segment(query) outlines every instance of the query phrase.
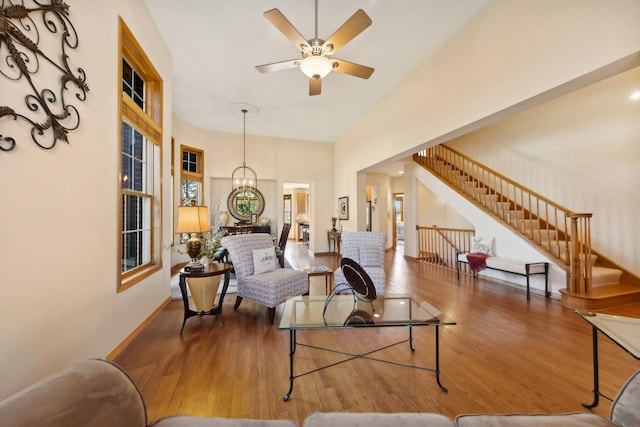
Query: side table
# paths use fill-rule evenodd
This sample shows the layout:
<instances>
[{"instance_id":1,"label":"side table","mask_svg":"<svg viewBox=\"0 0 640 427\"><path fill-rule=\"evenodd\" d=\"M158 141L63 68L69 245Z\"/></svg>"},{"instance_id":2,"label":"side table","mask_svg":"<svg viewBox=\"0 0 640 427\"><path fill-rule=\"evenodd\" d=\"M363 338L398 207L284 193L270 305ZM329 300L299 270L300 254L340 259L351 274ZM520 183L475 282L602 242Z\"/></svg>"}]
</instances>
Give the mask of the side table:
<instances>
[{"instance_id":1,"label":"side table","mask_svg":"<svg viewBox=\"0 0 640 427\"><path fill-rule=\"evenodd\" d=\"M179 273L179 285L183 300L184 306L184 317L180 333L181 335L187 319L197 315L201 316L206 315L219 315L223 325L225 321L222 310L223 303L228 287L232 265L227 263L209 263L203 271L197 272L186 271L182 268ZM191 310L189 306L189 297L187 293L187 279L209 278L224 275L224 281L221 293L217 304L213 305L218 290L221 277L216 277L212 282L199 284L198 289L191 290L198 311Z\"/></svg>"},{"instance_id":2,"label":"side table","mask_svg":"<svg viewBox=\"0 0 640 427\"><path fill-rule=\"evenodd\" d=\"M325 276L325 294L329 295L328 294L331 289L333 289L333 270L327 267L326 269L315 269L313 267L309 268L304 268L303 271L308 274L309 287L310 285L310 278L314 276Z\"/></svg>"}]
</instances>

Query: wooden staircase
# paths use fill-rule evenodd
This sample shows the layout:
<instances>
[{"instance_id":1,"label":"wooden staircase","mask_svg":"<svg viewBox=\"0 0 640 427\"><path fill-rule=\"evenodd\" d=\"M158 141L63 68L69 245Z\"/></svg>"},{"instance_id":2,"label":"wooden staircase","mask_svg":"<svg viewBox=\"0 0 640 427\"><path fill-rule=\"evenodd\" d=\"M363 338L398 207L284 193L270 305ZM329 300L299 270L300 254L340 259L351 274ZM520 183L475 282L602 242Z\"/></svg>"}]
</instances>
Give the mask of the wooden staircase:
<instances>
[{"instance_id":1,"label":"wooden staircase","mask_svg":"<svg viewBox=\"0 0 640 427\"><path fill-rule=\"evenodd\" d=\"M510 226L538 250L556 260L557 264L567 271L567 288L560 291L562 304L570 308L584 310L598 310L633 303L640 302L640 278L600 255L590 247L590 219L592 215L588 213L575 213L526 188L454 150L440 144L412 156L416 162L437 176L460 194L506 225Z\"/></svg>"}]
</instances>

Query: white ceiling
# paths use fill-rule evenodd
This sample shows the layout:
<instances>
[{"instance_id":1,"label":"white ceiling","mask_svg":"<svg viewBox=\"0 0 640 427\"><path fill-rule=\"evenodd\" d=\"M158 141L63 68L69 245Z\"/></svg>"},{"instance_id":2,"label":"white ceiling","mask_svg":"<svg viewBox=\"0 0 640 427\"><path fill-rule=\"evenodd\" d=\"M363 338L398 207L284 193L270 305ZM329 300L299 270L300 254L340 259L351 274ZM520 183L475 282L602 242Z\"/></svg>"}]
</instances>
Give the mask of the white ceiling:
<instances>
[{"instance_id":1,"label":"white ceiling","mask_svg":"<svg viewBox=\"0 0 640 427\"><path fill-rule=\"evenodd\" d=\"M323 78L322 95L310 97L308 93L308 81L298 68L263 74L254 69L258 65L299 58L299 50L263 16L264 11L278 8L307 40L315 36L314 0L145 0L148 7L173 57L173 114L180 119L202 129L236 133L242 133L242 117L233 104L250 104L259 110L258 115L247 117L246 134L329 142L335 141L374 105L379 102L452 35L483 8L490 0L318 0L318 37L325 40L361 7L370 17L373 24L336 53L335 57L375 68L373 75L367 80L335 72Z\"/></svg>"}]
</instances>

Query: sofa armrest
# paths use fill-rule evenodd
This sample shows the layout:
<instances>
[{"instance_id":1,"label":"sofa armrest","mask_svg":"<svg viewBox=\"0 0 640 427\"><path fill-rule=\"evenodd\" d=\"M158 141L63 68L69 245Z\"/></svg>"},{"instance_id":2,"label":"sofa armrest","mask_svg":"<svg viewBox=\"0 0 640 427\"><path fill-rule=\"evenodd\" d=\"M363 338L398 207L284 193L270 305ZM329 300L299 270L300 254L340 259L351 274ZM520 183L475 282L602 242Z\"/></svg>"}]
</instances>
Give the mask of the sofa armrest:
<instances>
[{"instance_id":1,"label":"sofa armrest","mask_svg":"<svg viewBox=\"0 0 640 427\"><path fill-rule=\"evenodd\" d=\"M611 420L621 427L635 427L640 425L640 369L629 378L618 393L611 406L610 413Z\"/></svg>"},{"instance_id":2,"label":"sofa armrest","mask_svg":"<svg viewBox=\"0 0 640 427\"><path fill-rule=\"evenodd\" d=\"M68 427L73 426L93 427L106 426L118 426L145 427L147 423L145 405L140 391L128 375L114 363L100 359L93 359L83 361L71 367L52 375L13 395L0 403L0 423L3 427L26 426Z\"/></svg>"}]
</instances>

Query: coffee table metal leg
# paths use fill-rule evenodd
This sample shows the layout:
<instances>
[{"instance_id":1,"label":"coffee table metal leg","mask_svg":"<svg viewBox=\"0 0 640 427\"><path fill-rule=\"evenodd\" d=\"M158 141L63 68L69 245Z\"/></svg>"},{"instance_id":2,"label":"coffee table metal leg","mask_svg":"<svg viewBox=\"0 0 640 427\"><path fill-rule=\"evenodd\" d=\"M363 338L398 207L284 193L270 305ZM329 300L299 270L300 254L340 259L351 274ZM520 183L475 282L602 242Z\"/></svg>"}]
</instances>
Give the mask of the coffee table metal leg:
<instances>
[{"instance_id":1,"label":"coffee table metal leg","mask_svg":"<svg viewBox=\"0 0 640 427\"><path fill-rule=\"evenodd\" d=\"M288 391L283 398L284 401L288 401L292 392L293 388L294 375L293 372L293 361L294 355L296 348L296 330L290 330L290 354L289 352L290 360L290 376L289 378L290 382L290 386Z\"/></svg>"},{"instance_id":2,"label":"coffee table metal leg","mask_svg":"<svg viewBox=\"0 0 640 427\"><path fill-rule=\"evenodd\" d=\"M594 398L593 402L589 404L585 403L582 403L582 406L586 408L592 408L596 407L599 403L599 398L600 394L599 389L599 379L598 356L598 350L597 329L594 325L592 328L593 352L593 368L594 388L593 390Z\"/></svg>"},{"instance_id":3,"label":"coffee table metal leg","mask_svg":"<svg viewBox=\"0 0 640 427\"><path fill-rule=\"evenodd\" d=\"M412 327L410 325L409 327L409 344L411 351L415 351L415 348L413 346Z\"/></svg>"},{"instance_id":4,"label":"coffee table metal leg","mask_svg":"<svg viewBox=\"0 0 640 427\"><path fill-rule=\"evenodd\" d=\"M440 380L439 357L439 327L437 324L435 327L435 372L437 383L443 392L448 393L448 389L441 384Z\"/></svg>"}]
</instances>

